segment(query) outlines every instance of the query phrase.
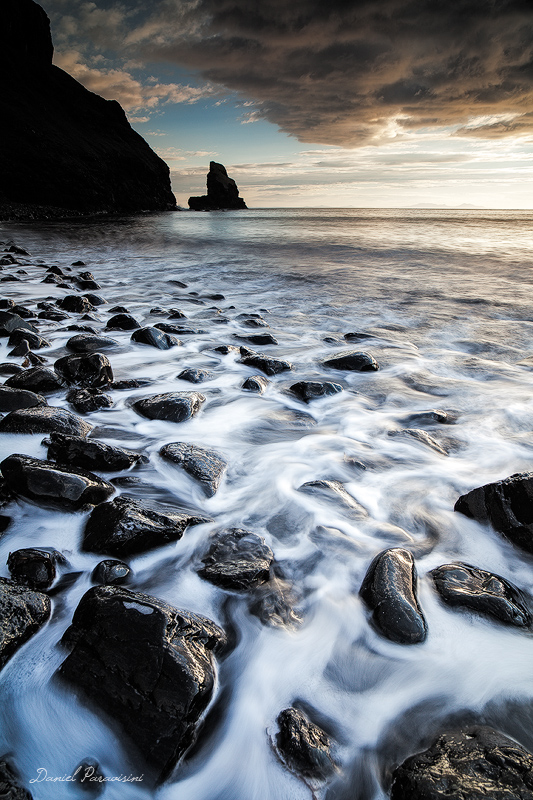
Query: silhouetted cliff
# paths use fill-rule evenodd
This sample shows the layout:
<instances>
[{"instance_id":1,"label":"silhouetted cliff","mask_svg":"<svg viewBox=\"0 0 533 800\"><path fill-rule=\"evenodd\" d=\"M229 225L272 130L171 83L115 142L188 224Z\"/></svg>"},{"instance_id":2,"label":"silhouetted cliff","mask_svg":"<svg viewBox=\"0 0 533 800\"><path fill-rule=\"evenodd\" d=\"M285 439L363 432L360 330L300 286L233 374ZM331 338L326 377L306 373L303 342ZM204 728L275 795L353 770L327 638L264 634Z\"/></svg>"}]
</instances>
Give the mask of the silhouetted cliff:
<instances>
[{"instance_id":1,"label":"silhouetted cliff","mask_svg":"<svg viewBox=\"0 0 533 800\"><path fill-rule=\"evenodd\" d=\"M0 129L0 218L54 216L63 213L131 213L175 208L176 202L171 190L168 166L151 149L144 139L131 128L121 107L116 101L108 101L89 91L61 69L52 65L53 48L48 17L43 9L32 0L3 0L0 4L0 88L3 120Z\"/></svg>"}]
</instances>

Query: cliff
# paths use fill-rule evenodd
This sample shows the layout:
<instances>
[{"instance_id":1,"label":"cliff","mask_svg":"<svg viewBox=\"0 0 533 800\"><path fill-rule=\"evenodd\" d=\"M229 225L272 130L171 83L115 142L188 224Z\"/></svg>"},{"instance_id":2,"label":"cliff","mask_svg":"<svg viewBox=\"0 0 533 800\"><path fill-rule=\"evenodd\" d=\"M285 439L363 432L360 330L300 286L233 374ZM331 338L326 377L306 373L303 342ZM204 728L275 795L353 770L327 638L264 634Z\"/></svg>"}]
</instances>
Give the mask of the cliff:
<instances>
[{"instance_id":1,"label":"cliff","mask_svg":"<svg viewBox=\"0 0 533 800\"><path fill-rule=\"evenodd\" d=\"M207 178L207 195L195 197L190 197L188 201L189 207L193 210L233 210L246 209L247 207L243 199L239 197L239 191L235 181L227 175L225 167L221 164L211 161L210 168Z\"/></svg>"},{"instance_id":2,"label":"cliff","mask_svg":"<svg viewBox=\"0 0 533 800\"><path fill-rule=\"evenodd\" d=\"M108 101L89 91L65 72L52 64L53 48L49 20L44 10L32 0L2 0L0 7L0 89L2 100L3 122L0 128L0 218L30 218L93 213L131 213L172 209L177 205L171 190L168 166L130 126L120 105L115 101Z\"/></svg>"}]
</instances>

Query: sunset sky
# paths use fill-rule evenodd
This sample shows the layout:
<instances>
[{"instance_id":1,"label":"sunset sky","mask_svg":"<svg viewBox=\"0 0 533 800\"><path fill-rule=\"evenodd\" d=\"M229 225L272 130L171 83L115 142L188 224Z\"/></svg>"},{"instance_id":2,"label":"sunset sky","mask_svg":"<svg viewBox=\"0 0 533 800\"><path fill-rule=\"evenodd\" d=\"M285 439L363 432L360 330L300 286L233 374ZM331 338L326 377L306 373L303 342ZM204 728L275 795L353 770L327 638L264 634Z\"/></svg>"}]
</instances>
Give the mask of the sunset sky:
<instances>
[{"instance_id":1,"label":"sunset sky","mask_svg":"<svg viewBox=\"0 0 533 800\"><path fill-rule=\"evenodd\" d=\"M533 199L533 7L530 0L296 0L164 0L152 2L129 0L42 0L51 21L56 63L97 94L120 101L134 127L170 165L177 201L184 206L190 194L203 194L209 160L224 162L249 206L399 207L425 203L454 206L468 203L489 208L532 208Z\"/></svg>"}]
</instances>

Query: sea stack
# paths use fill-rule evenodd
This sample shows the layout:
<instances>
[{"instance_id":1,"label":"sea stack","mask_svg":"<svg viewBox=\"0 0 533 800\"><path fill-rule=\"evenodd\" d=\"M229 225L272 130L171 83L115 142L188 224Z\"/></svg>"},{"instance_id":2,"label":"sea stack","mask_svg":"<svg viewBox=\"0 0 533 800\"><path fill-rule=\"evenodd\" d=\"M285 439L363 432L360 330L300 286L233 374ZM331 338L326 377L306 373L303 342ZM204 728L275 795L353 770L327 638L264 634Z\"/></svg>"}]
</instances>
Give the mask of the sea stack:
<instances>
[{"instance_id":1,"label":"sea stack","mask_svg":"<svg viewBox=\"0 0 533 800\"><path fill-rule=\"evenodd\" d=\"M243 199L239 197L239 191L235 181L227 175L225 167L221 164L211 161L209 172L207 175L207 195L189 198L188 202L190 209L198 211L223 210L233 210L248 209Z\"/></svg>"},{"instance_id":2,"label":"sea stack","mask_svg":"<svg viewBox=\"0 0 533 800\"><path fill-rule=\"evenodd\" d=\"M2 0L0 7L0 88L4 123L0 128L0 219L32 219L100 213L133 213L174 209L177 205L170 186L169 168L151 149L144 139L131 128L119 103L107 100L87 90L67 73L52 64L53 48L49 20L43 8L31 0Z\"/></svg>"}]
</instances>

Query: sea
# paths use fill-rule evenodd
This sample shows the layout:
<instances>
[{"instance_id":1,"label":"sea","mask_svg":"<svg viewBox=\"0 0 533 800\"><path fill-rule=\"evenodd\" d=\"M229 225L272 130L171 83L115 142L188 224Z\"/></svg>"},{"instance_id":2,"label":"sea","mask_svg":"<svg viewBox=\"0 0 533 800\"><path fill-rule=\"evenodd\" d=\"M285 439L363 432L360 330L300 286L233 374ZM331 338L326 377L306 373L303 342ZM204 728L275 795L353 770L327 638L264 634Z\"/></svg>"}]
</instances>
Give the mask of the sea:
<instances>
[{"instance_id":1,"label":"sea","mask_svg":"<svg viewBox=\"0 0 533 800\"><path fill-rule=\"evenodd\" d=\"M59 642L81 597L91 587L91 572L101 557L79 549L86 514L51 510L20 500L12 511L13 521L0 539L0 574L8 578L7 554L22 547L53 547L65 555L71 580L53 597L53 618L10 659L0 675L0 755L9 754L35 800L68 800L82 795L67 778L84 758L96 758L107 777L104 800L386 800L395 766L426 747L441 732L463 724L488 724L533 750L533 638L530 631L503 625L486 616L444 605L428 573L443 564L462 562L504 577L528 597L533 589L533 558L490 528L453 511L457 498L471 489L531 469L533 462L533 211L370 209L259 209L237 212L180 212L112 219L1 224L0 239L29 251L10 271L22 280L0 284L0 295L28 305L69 292L41 281L48 265L92 272L106 301L87 323L102 330L113 306L122 304L144 326L166 319L156 309L181 309L194 333L181 336L182 345L164 352L130 341L130 331L113 331L121 347L108 353L116 379L149 379L150 384L112 394L114 406L88 415L97 439L144 453L150 460L129 473L116 491L141 499L197 509L214 521L190 528L180 541L129 559L134 574L129 586L230 627L236 644L219 666L215 695L197 744L164 783L155 788L142 781L117 780L142 774L123 733L54 676L66 654ZM198 576L199 561L214 530L245 527L262 537L274 552L276 575L287 592L290 614L266 624L251 612L246 595L220 589ZM429 629L426 641L415 645L396 644L374 628L358 590L375 555L398 546L413 552L418 578L418 599ZM283 764L275 750L278 714L292 705L302 709L331 736L335 772L325 784L310 787ZM159 456L160 446L177 440L219 451L229 465L218 491L209 499L194 480ZM252 348L292 363L292 371L271 376L263 395L243 391L242 382L259 371L239 362L239 351L216 352L216 345L248 345L243 337L268 331L279 343ZM131 408L133 399L161 392L200 390L207 399L199 415L181 424L144 419ZM378 361L379 371L351 372L324 367L323 359L348 350L367 351ZM46 458L42 435L0 435L0 457L16 452ZM334 381L344 390L305 404L287 390L300 380ZM65 323L46 321L39 329L53 346L40 352L51 363L67 352ZM346 494L369 513L362 521L344 495L300 491L305 482L339 481ZM188 366L210 373L202 385L192 385L176 376ZM242 321L255 313L269 326L250 330ZM0 339L0 362L9 361L7 339ZM69 408L61 393L48 401ZM350 333L362 334L355 343L343 337Z\"/></svg>"}]
</instances>

